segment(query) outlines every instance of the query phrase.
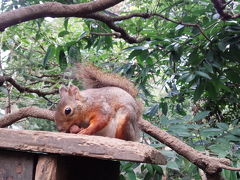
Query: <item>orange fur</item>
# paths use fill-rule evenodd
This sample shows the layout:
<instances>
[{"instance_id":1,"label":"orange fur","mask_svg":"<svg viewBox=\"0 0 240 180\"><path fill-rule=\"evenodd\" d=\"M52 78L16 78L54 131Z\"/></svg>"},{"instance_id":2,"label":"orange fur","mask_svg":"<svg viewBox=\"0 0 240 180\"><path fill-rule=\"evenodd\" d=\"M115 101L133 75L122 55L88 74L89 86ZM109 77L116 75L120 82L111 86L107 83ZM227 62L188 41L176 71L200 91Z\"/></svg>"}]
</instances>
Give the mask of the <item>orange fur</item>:
<instances>
[{"instance_id":1,"label":"orange fur","mask_svg":"<svg viewBox=\"0 0 240 180\"><path fill-rule=\"evenodd\" d=\"M126 134L128 134L124 131L126 131L126 126L128 121L127 116L126 114L125 117L121 119L117 127L116 133L115 137L121 139L126 139Z\"/></svg>"},{"instance_id":2,"label":"orange fur","mask_svg":"<svg viewBox=\"0 0 240 180\"><path fill-rule=\"evenodd\" d=\"M108 123L109 119L109 116L108 115L104 115L101 113L97 112L97 109L95 112L94 109L90 109L92 110L88 113L86 118L87 118L91 119L88 121L90 122L88 127L80 131L79 134L83 134L92 135L94 134L105 127Z\"/></svg>"}]
</instances>

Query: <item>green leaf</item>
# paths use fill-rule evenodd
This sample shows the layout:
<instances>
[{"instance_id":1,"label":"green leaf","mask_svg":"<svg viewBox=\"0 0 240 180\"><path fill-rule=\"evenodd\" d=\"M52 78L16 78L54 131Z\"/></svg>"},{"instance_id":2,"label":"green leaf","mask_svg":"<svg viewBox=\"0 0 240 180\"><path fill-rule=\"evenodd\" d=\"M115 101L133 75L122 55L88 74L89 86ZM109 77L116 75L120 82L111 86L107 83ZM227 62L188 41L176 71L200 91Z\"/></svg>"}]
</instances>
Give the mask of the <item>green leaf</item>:
<instances>
[{"instance_id":1,"label":"green leaf","mask_svg":"<svg viewBox=\"0 0 240 180\"><path fill-rule=\"evenodd\" d=\"M210 73L214 73L213 70L213 69L212 65L208 63L204 63L204 66L206 70Z\"/></svg>"},{"instance_id":2,"label":"green leaf","mask_svg":"<svg viewBox=\"0 0 240 180\"><path fill-rule=\"evenodd\" d=\"M240 83L240 72L235 71L232 69L228 69L230 70L225 71L228 79L235 83Z\"/></svg>"},{"instance_id":3,"label":"green leaf","mask_svg":"<svg viewBox=\"0 0 240 180\"><path fill-rule=\"evenodd\" d=\"M225 31L235 33L240 33L240 26L238 25L230 25L232 26L227 26L225 29Z\"/></svg>"},{"instance_id":4,"label":"green leaf","mask_svg":"<svg viewBox=\"0 0 240 180\"><path fill-rule=\"evenodd\" d=\"M146 167L149 173L153 176L154 174L153 168L151 164L146 164Z\"/></svg>"},{"instance_id":5,"label":"green leaf","mask_svg":"<svg viewBox=\"0 0 240 180\"><path fill-rule=\"evenodd\" d=\"M121 171L126 171L133 166L133 163L132 162L129 162L121 164L121 169L122 167Z\"/></svg>"},{"instance_id":6,"label":"green leaf","mask_svg":"<svg viewBox=\"0 0 240 180\"><path fill-rule=\"evenodd\" d=\"M62 48L59 52L59 56L58 59L59 61L58 62L60 66L60 68L63 72L66 68L67 66L67 61L66 56L63 49Z\"/></svg>"},{"instance_id":7,"label":"green leaf","mask_svg":"<svg viewBox=\"0 0 240 180\"><path fill-rule=\"evenodd\" d=\"M168 106L166 102L165 103L161 103L162 111L162 112L166 117L168 110Z\"/></svg>"},{"instance_id":8,"label":"green leaf","mask_svg":"<svg viewBox=\"0 0 240 180\"><path fill-rule=\"evenodd\" d=\"M136 50L143 50L141 51L146 50L149 48L146 46L134 46L124 49L125 51Z\"/></svg>"},{"instance_id":9,"label":"green leaf","mask_svg":"<svg viewBox=\"0 0 240 180\"><path fill-rule=\"evenodd\" d=\"M54 54L55 46L54 45L50 45L47 50L47 52L43 60L43 65L45 68L47 64L50 58L51 59L52 58Z\"/></svg>"},{"instance_id":10,"label":"green leaf","mask_svg":"<svg viewBox=\"0 0 240 180\"><path fill-rule=\"evenodd\" d=\"M177 104L176 107L176 109L177 113L178 113L183 116L187 115L186 114L186 113L183 108L181 104Z\"/></svg>"},{"instance_id":11,"label":"green leaf","mask_svg":"<svg viewBox=\"0 0 240 180\"><path fill-rule=\"evenodd\" d=\"M239 178L237 176L237 172L236 171L232 171L223 169L222 173L223 177L227 180L238 180Z\"/></svg>"},{"instance_id":12,"label":"green leaf","mask_svg":"<svg viewBox=\"0 0 240 180\"><path fill-rule=\"evenodd\" d=\"M229 125L225 123L224 123L217 123L217 127L218 127L226 131L227 129L228 131Z\"/></svg>"},{"instance_id":13,"label":"green leaf","mask_svg":"<svg viewBox=\"0 0 240 180\"><path fill-rule=\"evenodd\" d=\"M238 180L237 173L236 171L231 171L230 174L230 179L228 180Z\"/></svg>"},{"instance_id":14,"label":"green leaf","mask_svg":"<svg viewBox=\"0 0 240 180\"><path fill-rule=\"evenodd\" d=\"M126 178L121 174L120 173L119 180L126 180Z\"/></svg>"},{"instance_id":15,"label":"green leaf","mask_svg":"<svg viewBox=\"0 0 240 180\"><path fill-rule=\"evenodd\" d=\"M162 126L163 125L164 126L169 125L169 119L164 115L163 114L160 118L160 122Z\"/></svg>"},{"instance_id":16,"label":"green leaf","mask_svg":"<svg viewBox=\"0 0 240 180\"><path fill-rule=\"evenodd\" d=\"M237 136L240 136L240 128L236 128L232 130L231 129L230 133Z\"/></svg>"},{"instance_id":17,"label":"green leaf","mask_svg":"<svg viewBox=\"0 0 240 180\"><path fill-rule=\"evenodd\" d=\"M210 50L207 52L206 61L207 59L207 63L210 63L214 61L214 52Z\"/></svg>"},{"instance_id":18,"label":"green leaf","mask_svg":"<svg viewBox=\"0 0 240 180\"><path fill-rule=\"evenodd\" d=\"M186 82L190 82L195 79L196 75L191 73L186 77Z\"/></svg>"},{"instance_id":19,"label":"green leaf","mask_svg":"<svg viewBox=\"0 0 240 180\"><path fill-rule=\"evenodd\" d=\"M169 126L168 130L172 132L172 134L175 134L176 136L185 137L191 137L192 135L189 131L187 126L184 124L175 124L177 125L173 125Z\"/></svg>"},{"instance_id":20,"label":"green leaf","mask_svg":"<svg viewBox=\"0 0 240 180\"><path fill-rule=\"evenodd\" d=\"M130 60L137 56L138 56L141 51L142 50L133 50L128 57L129 60L130 58Z\"/></svg>"},{"instance_id":21,"label":"green leaf","mask_svg":"<svg viewBox=\"0 0 240 180\"><path fill-rule=\"evenodd\" d=\"M175 30L177 31L185 27L186 26L180 24L176 26Z\"/></svg>"},{"instance_id":22,"label":"green leaf","mask_svg":"<svg viewBox=\"0 0 240 180\"><path fill-rule=\"evenodd\" d=\"M211 78L207 73L200 71L196 71L195 73L200 76L205 78L211 80Z\"/></svg>"},{"instance_id":23,"label":"green leaf","mask_svg":"<svg viewBox=\"0 0 240 180\"><path fill-rule=\"evenodd\" d=\"M128 180L136 180L136 175L134 171L132 170L127 170Z\"/></svg>"},{"instance_id":24,"label":"green leaf","mask_svg":"<svg viewBox=\"0 0 240 180\"><path fill-rule=\"evenodd\" d=\"M168 162L166 166L167 168L178 171L180 170L176 162L174 161L168 161Z\"/></svg>"},{"instance_id":25,"label":"green leaf","mask_svg":"<svg viewBox=\"0 0 240 180\"><path fill-rule=\"evenodd\" d=\"M84 32L79 36L80 37L76 40L79 41L85 37L87 36L87 32Z\"/></svg>"},{"instance_id":26,"label":"green leaf","mask_svg":"<svg viewBox=\"0 0 240 180\"><path fill-rule=\"evenodd\" d=\"M67 31L69 19L69 17L68 17L64 19L64 27L66 31Z\"/></svg>"},{"instance_id":27,"label":"green leaf","mask_svg":"<svg viewBox=\"0 0 240 180\"><path fill-rule=\"evenodd\" d=\"M221 50L223 52L226 50L228 43L224 42L225 41L221 41L217 44L220 51Z\"/></svg>"},{"instance_id":28,"label":"green leaf","mask_svg":"<svg viewBox=\"0 0 240 180\"><path fill-rule=\"evenodd\" d=\"M161 153L168 158L176 158L176 153L174 151L164 150L160 150Z\"/></svg>"},{"instance_id":29,"label":"green leaf","mask_svg":"<svg viewBox=\"0 0 240 180\"><path fill-rule=\"evenodd\" d=\"M152 174L148 172L147 172L143 180L151 180L152 178Z\"/></svg>"},{"instance_id":30,"label":"green leaf","mask_svg":"<svg viewBox=\"0 0 240 180\"><path fill-rule=\"evenodd\" d=\"M157 114L155 113L157 113L159 108L159 104L156 104L151 107L149 109L145 114L149 116L153 116Z\"/></svg>"},{"instance_id":31,"label":"green leaf","mask_svg":"<svg viewBox=\"0 0 240 180\"><path fill-rule=\"evenodd\" d=\"M61 31L58 35L58 37L62 37L68 34L69 34L69 32L65 30L63 31Z\"/></svg>"},{"instance_id":32,"label":"green leaf","mask_svg":"<svg viewBox=\"0 0 240 180\"><path fill-rule=\"evenodd\" d=\"M201 59L201 56L200 58L198 50L196 47L191 54L189 56L189 61L191 65L196 65L200 63Z\"/></svg>"},{"instance_id":33,"label":"green leaf","mask_svg":"<svg viewBox=\"0 0 240 180\"><path fill-rule=\"evenodd\" d=\"M232 142L239 142L240 140L240 138L231 134L228 134L224 136L224 140L225 138L227 143L229 141Z\"/></svg>"},{"instance_id":34,"label":"green leaf","mask_svg":"<svg viewBox=\"0 0 240 180\"><path fill-rule=\"evenodd\" d=\"M196 88L195 92L194 93L194 99L193 97L194 101L194 102L198 101L203 93L205 88L205 86L204 82L200 81L200 83Z\"/></svg>"},{"instance_id":35,"label":"green leaf","mask_svg":"<svg viewBox=\"0 0 240 180\"><path fill-rule=\"evenodd\" d=\"M228 154L230 149L229 149L230 147L228 143L224 143L226 144L215 144L208 147L211 151L219 155L219 157L224 157Z\"/></svg>"},{"instance_id":36,"label":"green leaf","mask_svg":"<svg viewBox=\"0 0 240 180\"><path fill-rule=\"evenodd\" d=\"M200 132L201 136L208 137L221 135L223 132L223 130L222 129L214 128L208 128L204 129L201 129Z\"/></svg>"},{"instance_id":37,"label":"green leaf","mask_svg":"<svg viewBox=\"0 0 240 180\"><path fill-rule=\"evenodd\" d=\"M198 121L203 119L207 116L209 116L207 115L211 112L209 111L205 111L197 113L193 119L191 120L194 121Z\"/></svg>"},{"instance_id":38,"label":"green leaf","mask_svg":"<svg viewBox=\"0 0 240 180\"><path fill-rule=\"evenodd\" d=\"M210 83L206 83L206 87L205 88L208 95L210 97L214 99L216 99L217 95L217 92L215 86L213 86L213 84L209 82Z\"/></svg>"},{"instance_id":39,"label":"green leaf","mask_svg":"<svg viewBox=\"0 0 240 180\"><path fill-rule=\"evenodd\" d=\"M5 93L3 94L8 95L8 91L6 87L2 86L0 86L0 92Z\"/></svg>"},{"instance_id":40,"label":"green leaf","mask_svg":"<svg viewBox=\"0 0 240 180\"><path fill-rule=\"evenodd\" d=\"M79 48L75 45L73 45L68 49L68 53L69 59L71 64L73 64L79 61L80 59L80 52Z\"/></svg>"},{"instance_id":41,"label":"green leaf","mask_svg":"<svg viewBox=\"0 0 240 180\"><path fill-rule=\"evenodd\" d=\"M153 61L151 57L147 57L146 59L146 63L149 65L153 65Z\"/></svg>"},{"instance_id":42,"label":"green leaf","mask_svg":"<svg viewBox=\"0 0 240 180\"><path fill-rule=\"evenodd\" d=\"M162 169L161 166L153 164L152 165L152 166L156 172L160 175L163 175L164 174Z\"/></svg>"}]
</instances>

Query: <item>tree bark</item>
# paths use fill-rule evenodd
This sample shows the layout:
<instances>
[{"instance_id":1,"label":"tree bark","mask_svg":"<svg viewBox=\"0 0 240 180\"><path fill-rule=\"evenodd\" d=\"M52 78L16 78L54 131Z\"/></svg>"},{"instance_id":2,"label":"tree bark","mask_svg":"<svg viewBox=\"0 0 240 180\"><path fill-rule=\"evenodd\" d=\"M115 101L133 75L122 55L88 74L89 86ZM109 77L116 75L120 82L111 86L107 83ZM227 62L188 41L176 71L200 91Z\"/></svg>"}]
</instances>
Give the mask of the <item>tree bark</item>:
<instances>
[{"instance_id":1,"label":"tree bark","mask_svg":"<svg viewBox=\"0 0 240 180\"><path fill-rule=\"evenodd\" d=\"M4 31L7 27L31 20L40 18L49 17L83 17L84 15L93 13L99 11L104 10L115 5L119 3L124 0L99 0L97 1L92 1L87 3L75 4L68 5L59 3L57 2L49 2L41 4L38 4L21 8L14 10L5 12L1 14L0 15L0 31Z\"/></svg>"}]
</instances>

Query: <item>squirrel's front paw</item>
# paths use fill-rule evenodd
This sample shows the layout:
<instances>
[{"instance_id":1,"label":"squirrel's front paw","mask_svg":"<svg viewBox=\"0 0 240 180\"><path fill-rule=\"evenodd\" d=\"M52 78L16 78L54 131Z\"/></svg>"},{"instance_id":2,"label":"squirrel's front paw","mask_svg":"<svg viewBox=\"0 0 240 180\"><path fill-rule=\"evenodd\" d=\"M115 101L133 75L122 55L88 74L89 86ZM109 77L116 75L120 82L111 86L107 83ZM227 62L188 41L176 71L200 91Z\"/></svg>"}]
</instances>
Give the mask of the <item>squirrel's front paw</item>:
<instances>
[{"instance_id":1,"label":"squirrel's front paw","mask_svg":"<svg viewBox=\"0 0 240 180\"><path fill-rule=\"evenodd\" d=\"M89 129L83 129L81 130L79 130L81 131L77 133L81 134L90 135L91 133L87 130Z\"/></svg>"}]
</instances>

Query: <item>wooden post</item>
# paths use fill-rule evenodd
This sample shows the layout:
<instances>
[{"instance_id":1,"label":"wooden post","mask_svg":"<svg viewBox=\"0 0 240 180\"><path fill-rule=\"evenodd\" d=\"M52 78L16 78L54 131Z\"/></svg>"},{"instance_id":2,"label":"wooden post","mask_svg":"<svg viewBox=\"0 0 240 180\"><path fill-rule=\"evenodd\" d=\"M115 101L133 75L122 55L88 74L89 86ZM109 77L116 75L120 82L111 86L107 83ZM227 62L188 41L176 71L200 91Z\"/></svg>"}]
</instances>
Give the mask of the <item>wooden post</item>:
<instances>
[{"instance_id":1,"label":"wooden post","mask_svg":"<svg viewBox=\"0 0 240 180\"><path fill-rule=\"evenodd\" d=\"M56 156L39 155L38 162L36 166L35 180L57 180L56 176L57 170L57 160Z\"/></svg>"}]
</instances>

